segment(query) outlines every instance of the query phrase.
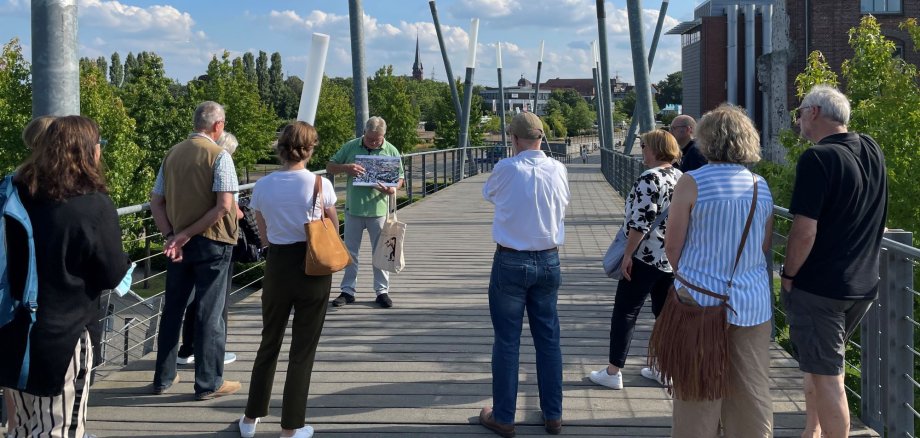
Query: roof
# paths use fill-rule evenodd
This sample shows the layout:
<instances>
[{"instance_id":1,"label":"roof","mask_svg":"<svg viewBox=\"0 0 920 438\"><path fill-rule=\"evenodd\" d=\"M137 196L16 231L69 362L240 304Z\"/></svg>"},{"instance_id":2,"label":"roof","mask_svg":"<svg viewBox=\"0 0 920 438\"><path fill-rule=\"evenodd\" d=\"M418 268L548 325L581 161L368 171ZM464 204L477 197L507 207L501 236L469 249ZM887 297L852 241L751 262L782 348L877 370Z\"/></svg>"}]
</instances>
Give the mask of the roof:
<instances>
[{"instance_id":1,"label":"roof","mask_svg":"<svg viewBox=\"0 0 920 438\"><path fill-rule=\"evenodd\" d=\"M672 28L665 34L672 35L681 35L689 32L700 26L702 22L702 18L697 18L697 19L690 21L683 22Z\"/></svg>"}]
</instances>

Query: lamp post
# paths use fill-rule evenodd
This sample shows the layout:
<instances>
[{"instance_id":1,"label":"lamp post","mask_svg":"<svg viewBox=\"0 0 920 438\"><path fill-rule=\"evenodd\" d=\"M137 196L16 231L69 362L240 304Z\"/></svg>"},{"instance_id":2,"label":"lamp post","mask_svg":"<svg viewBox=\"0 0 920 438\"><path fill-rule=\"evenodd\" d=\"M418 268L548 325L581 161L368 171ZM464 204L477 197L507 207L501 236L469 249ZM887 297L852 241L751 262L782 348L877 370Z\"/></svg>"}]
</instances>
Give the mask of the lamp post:
<instances>
[{"instance_id":1,"label":"lamp post","mask_svg":"<svg viewBox=\"0 0 920 438\"><path fill-rule=\"evenodd\" d=\"M470 122L469 117L472 98L472 85L475 68L477 41L479 22L478 18L471 19L471 28L464 84L463 104L461 110L460 130L459 134L457 147L461 149L460 173L459 177L462 178L466 165L469 139L468 133Z\"/></svg>"}]
</instances>

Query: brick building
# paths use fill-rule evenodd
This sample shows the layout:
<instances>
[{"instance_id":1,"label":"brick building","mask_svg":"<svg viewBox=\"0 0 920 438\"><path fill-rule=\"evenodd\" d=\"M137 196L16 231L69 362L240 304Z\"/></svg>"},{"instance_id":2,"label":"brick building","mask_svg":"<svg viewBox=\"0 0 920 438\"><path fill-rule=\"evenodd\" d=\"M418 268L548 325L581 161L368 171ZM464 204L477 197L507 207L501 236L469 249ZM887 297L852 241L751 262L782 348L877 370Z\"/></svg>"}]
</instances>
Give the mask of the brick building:
<instances>
[{"instance_id":1,"label":"brick building","mask_svg":"<svg viewBox=\"0 0 920 438\"><path fill-rule=\"evenodd\" d=\"M694 18L669 30L667 34L680 35L682 40L683 112L697 118L723 102L731 102L746 107L762 133L768 159L781 159L783 153L775 144L779 130L790 127L790 111L797 106L794 81L796 76L804 70L808 53L817 50L822 52L833 70L840 74L841 63L854 55L848 43L848 31L857 26L864 15L871 14L878 18L883 34L898 45L898 54L911 63L920 65L920 56L907 34L897 28L907 17L920 17L920 0L708 0L694 10Z\"/></svg>"}]
</instances>

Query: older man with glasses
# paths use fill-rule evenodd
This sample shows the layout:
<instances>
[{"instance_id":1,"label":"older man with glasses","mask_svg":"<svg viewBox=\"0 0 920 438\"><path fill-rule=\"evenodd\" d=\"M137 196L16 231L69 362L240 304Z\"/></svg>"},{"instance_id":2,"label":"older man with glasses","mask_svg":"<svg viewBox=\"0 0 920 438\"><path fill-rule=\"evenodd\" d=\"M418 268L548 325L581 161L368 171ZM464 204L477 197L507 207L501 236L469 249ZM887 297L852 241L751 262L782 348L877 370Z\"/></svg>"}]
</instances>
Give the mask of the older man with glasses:
<instances>
[{"instance_id":1,"label":"older man with glasses","mask_svg":"<svg viewBox=\"0 0 920 438\"><path fill-rule=\"evenodd\" d=\"M696 145L694 134L696 126L696 122L690 115L680 115L674 118L670 125L669 131L675 138L680 146L682 158L676 167L684 173L698 168L709 163L699 150Z\"/></svg>"}]
</instances>

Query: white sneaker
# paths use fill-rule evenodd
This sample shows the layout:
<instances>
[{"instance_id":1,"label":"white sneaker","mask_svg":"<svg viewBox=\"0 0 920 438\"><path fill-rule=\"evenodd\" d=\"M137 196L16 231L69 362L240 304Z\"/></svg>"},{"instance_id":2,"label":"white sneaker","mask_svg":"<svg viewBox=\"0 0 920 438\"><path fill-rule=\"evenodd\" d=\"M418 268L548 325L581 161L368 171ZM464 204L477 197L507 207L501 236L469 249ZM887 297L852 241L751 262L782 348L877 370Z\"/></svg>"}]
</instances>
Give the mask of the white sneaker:
<instances>
[{"instance_id":1,"label":"white sneaker","mask_svg":"<svg viewBox=\"0 0 920 438\"><path fill-rule=\"evenodd\" d=\"M608 374L606 367L600 370L590 372L589 379L594 383L614 389L619 390L623 388L622 376L622 372L618 371L615 375Z\"/></svg>"},{"instance_id":2,"label":"white sneaker","mask_svg":"<svg viewBox=\"0 0 920 438\"><path fill-rule=\"evenodd\" d=\"M653 380L663 385L663 380L662 382L661 374L659 370L648 367L643 367L640 372L641 376L648 379Z\"/></svg>"},{"instance_id":3,"label":"white sneaker","mask_svg":"<svg viewBox=\"0 0 920 438\"><path fill-rule=\"evenodd\" d=\"M194 364L195 359L193 354L185 358L177 356L177 365L189 365ZM234 362L238 359L235 353L225 352L224 365L229 364Z\"/></svg>"},{"instance_id":4,"label":"white sneaker","mask_svg":"<svg viewBox=\"0 0 920 438\"><path fill-rule=\"evenodd\" d=\"M314 434L314 430L310 425L305 425L305 426L296 430L294 434L291 438L312 438Z\"/></svg>"},{"instance_id":5,"label":"white sneaker","mask_svg":"<svg viewBox=\"0 0 920 438\"><path fill-rule=\"evenodd\" d=\"M255 422L250 424L244 422L245 415L240 417L239 424L240 434L242 438L251 438L255 436L256 428L260 420L259 418L255 418Z\"/></svg>"}]
</instances>

